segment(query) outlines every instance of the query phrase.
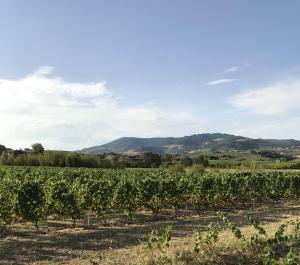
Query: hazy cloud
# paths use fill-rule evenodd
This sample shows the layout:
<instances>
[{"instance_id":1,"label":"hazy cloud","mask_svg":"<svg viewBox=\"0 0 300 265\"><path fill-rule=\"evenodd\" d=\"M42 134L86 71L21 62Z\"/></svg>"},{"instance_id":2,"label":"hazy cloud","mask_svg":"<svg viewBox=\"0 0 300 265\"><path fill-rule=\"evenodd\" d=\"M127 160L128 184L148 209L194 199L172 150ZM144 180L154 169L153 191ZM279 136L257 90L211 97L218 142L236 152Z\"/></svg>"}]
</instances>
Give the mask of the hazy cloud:
<instances>
[{"instance_id":1,"label":"hazy cloud","mask_svg":"<svg viewBox=\"0 0 300 265\"><path fill-rule=\"evenodd\" d=\"M255 138L263 138L286 139L299 139L300 123L300 117L294 117L290 118L285 118L277 120L273 120L266 122L262 122L260 121L256 123L254 127L252 124L244 125L239 125L237 129L233 129L231 133L238 135L242 135Z\"/></svg>"},{"instance_id":2,"label":"hazy cloud","mask_svg":"<svg viewBox=\"0 0 300 265\"><path fill-rule=\"evenodd\" d=\"M218 85L227 83L231 83L237 81L237 79L227 79L223 78L225 79L219 79L211 81L206 83L206 85Z\"/></svg>"},{"instance_id":3,"label":"hazy cloud","mask_svg":"<svg viewBox=\"0 0 300 265\"><path fill-rule=\"evenodd\" d=\"M234 107L241 111L244 111L257 114L271 115L275 115L287 113L293 111L300 111L300 80L295 80L291 81L285 81L268 86L254 89L247 92L243 92L233 97L230 101Z\"/></svg>"},{"instance_id":4,"label":"hazy cloud","mask_svg":"<svg viewBox=\"0 0 300 265\"><path fill-rule=\"evenodd\" d=\"M46 66L29 75L17 80L0 79L0 117L2 124L0 132L0 143L15 148L30 146L34 142L43 142L47 148L64 149L71 150L103 143L121 136L136 136L145 137L175 135L181 135L199 132L204 122L188 113L172 110L167 111L154 104L142 104L124 108L119 101L117 95L114 95L105 82L73 83L52 75L53 67Z\"/></svg>"},{"instance_id":5,"label":"hazy cloud","mask_svg":"<svg viewBox=\"0 0 300 265\"><path fill-rule=\"evenodd\" d=\"M238 66L233 66L229 68L224 71L226 73L236 72L239 71L240 67Z\"/></svg>"}]
</instances>

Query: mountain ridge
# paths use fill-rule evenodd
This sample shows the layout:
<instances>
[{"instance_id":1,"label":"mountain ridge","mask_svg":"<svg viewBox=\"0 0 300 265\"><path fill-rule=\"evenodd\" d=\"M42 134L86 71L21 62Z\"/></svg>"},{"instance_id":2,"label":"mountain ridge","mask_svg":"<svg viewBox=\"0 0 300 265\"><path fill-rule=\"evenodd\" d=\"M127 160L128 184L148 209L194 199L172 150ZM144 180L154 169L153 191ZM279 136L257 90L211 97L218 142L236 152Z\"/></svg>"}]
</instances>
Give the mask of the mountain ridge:
<instances>
[{"instance_id":1,"label":"mountain ridge","mask_svg":"<svg viewBox=\"0 0 300 265\"><path fill-rule=\"evenodd\" d=\"M228 150L247 151L261 149L300 149L300 141L292 139L264 139L260 138L256 139L228 134L222 133L204 133L200 134L196 134L188 136L178 137L154 137L150 138L128 137L123 137L102 145L100 145L82 149L81 152L86 153L92 153L97 154L106 153L137 154L149 151L155 153L163 154L164 153L177 154L192 153L205 150Z\"/></svg>"}]
</instances>

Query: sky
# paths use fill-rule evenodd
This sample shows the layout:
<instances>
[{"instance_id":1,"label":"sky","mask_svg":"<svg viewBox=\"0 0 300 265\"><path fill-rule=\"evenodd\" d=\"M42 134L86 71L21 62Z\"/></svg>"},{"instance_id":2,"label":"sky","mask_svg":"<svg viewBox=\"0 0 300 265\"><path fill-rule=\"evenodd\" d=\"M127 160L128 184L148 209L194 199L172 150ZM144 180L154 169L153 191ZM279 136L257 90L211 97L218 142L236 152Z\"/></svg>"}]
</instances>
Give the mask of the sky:
<instances>
[{"instance_id":1,"label":"sky","mask_svg":"<svg viewBox=\"0 0 300 265\"><path fill-rule=\"evenodd\" d=\"M300 139L300 15L300 0L258 0L247 1L233 0L81 0L0 0L0 144L13 148L25 148L36 142L40 142L48 149L75 150L105 143L123 136L148 137L182 136L191 134L220 132L256 138Z\"/></svg>"}]
</instances>

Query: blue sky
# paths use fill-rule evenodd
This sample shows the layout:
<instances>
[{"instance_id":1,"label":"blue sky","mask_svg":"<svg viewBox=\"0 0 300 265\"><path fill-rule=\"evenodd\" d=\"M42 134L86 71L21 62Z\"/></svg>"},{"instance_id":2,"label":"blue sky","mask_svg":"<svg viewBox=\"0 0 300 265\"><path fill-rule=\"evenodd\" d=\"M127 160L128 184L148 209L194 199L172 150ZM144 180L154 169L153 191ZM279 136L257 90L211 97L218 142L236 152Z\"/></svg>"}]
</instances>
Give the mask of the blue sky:
<instances>
[{"instance_id":1,"label":"blue sky","mask_svg":"<svg viewBox=\"0 0 300 265\"><path fill-rule=\"evenodd\" d=\"M0 23L0 116L3 125L0 131L0 143L16 148L29 146L33 142L43 142L47 148L71 150L103 143L124 136L154 137L159 136L180 136L206 132L223 132L259 138L300 138L300 103L300 55L299 51L300 31L300 2L295 0L285 1L248 1L230 0L224 1L172 0L112 0L108 1L94 0L44 0L1 0L0 5L1 10Z\"/></svg>"}]
</instances>

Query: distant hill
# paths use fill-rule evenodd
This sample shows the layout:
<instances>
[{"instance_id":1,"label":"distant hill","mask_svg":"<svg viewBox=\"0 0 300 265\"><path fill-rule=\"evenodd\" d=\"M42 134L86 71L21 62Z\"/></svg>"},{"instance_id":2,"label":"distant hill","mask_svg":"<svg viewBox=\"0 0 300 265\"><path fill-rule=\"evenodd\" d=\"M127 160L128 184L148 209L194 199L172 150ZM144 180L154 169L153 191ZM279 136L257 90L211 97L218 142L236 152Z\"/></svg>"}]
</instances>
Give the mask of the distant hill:
<instances>
[{"instance_id":1,"label":"distant hill","mask_svg":"<svg viewBox=\"0 0 300 265\"><path fill-rule=\"evenodd\" d=\"M0 144L0 152L5 151L7 150L5 146Z\"/></svg>"},{"instance_id":2,"label":"distant hill","mask_svg":"<svg viewBox=\"0 0 300 265\"><path fill-rule=\"evenodd\" d=\"M205 150L210 150L214 151L219 150L232 150L245 151L263 149L300 149L300 141L291 139L287 140L265 139L253 139L245 137L227 134L215 133L212 134L206 133L204 134L199 134L175 138L174 137L160 138L145 138L123 137L106 144L82 149L81 152L98 154L105 153L109 153L136 154L148 151L161 154L163 153L176 154L193 153Z\"/></svg>"}]
</instances>

